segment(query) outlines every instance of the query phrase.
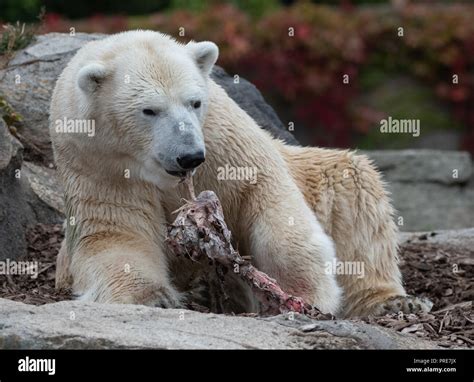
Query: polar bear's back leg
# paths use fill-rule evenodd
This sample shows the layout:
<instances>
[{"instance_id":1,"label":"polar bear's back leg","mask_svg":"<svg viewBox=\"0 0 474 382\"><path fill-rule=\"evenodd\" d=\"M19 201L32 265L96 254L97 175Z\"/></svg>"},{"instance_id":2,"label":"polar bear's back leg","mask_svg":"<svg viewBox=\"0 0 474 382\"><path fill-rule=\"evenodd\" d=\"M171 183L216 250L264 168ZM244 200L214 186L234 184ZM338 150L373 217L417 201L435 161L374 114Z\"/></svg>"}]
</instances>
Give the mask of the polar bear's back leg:
<instances>
[{"instance_id":1,"label":"polar bear's back leg","mask_svg":"<svg viewBox=\"0 0 474 382\"><path fill-rule=\"evenodd\" d=\"M397 228L393 220L394 211L380 176L368 158L347 151L312 148L288 148L286 153L292 172L306 199L336 246L337 261L331 268L337 275L338 281L345 291L340 315L345 317L373 314L382 314L399 311L412 312L431 309L430 303L411 296L406 296L398 266L397 245Z\"/></svg>"}]
</instances>

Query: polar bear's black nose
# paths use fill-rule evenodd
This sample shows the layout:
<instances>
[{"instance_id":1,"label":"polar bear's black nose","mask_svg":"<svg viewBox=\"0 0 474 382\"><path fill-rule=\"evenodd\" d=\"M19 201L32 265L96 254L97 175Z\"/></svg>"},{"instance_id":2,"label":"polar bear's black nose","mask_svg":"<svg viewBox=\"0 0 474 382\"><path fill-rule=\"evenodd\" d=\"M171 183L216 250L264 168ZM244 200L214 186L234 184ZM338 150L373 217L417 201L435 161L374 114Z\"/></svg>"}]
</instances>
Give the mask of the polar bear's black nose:
<instances>
[{"instance_id":1,"label":"polar bear's black nose","mask_svg":"<svg viewBox=\"0 0 474 382\"><path fill-rule=\"evenodd\" d=\"M182 156L177 158L177 161L180 167L186 170L194 169L195 168L205 161L204 151L199 151L199 152Z\"/></svg>"}]
</instances>

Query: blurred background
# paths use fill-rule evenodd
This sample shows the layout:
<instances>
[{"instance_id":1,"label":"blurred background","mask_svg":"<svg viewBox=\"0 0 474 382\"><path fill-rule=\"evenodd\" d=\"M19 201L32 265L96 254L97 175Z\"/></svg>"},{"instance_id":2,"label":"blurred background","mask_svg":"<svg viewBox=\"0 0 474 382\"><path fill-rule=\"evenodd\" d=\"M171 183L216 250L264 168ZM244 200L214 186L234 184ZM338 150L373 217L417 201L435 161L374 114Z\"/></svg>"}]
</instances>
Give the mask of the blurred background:
<instances>
[{"instance_id":1,"label":"blurred background","mask_svg":"<svg viewBox=\"0 0 474 382\"><path fill-rule=\"evenodd\" d=\"M28 43L28 29L37 33L60 32L91 32L110 33L137 28L158 30L172 35L181 40L212 40L220 46L221 54L218 62L229 74L244 77L256 85L281 118L302 144L367 149L427 148L474 151L474 2L470 1L345 0L341 1L239 0L225 1L203 0L85 0L77 1L47 0L0 0L0 23L3 24L0 51L8 49L9 33L16 24L15 33L23 33L24 38L15 39L16 49ZM408 134L380 134L380 120L388 117L420 120L421 133L418 138Z\"/></svg>"}]
</instances>

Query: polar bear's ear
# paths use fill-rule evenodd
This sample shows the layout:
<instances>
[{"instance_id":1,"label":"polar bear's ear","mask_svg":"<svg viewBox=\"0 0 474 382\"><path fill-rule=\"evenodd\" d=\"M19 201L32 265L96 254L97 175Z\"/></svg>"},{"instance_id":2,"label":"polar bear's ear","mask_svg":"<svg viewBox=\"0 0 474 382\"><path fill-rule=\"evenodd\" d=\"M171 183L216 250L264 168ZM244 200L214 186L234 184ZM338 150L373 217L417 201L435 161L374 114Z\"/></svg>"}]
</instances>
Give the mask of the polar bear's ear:
<instances>
[{"instance_id":1,"label":"polar bear's ear","mask_svg":"<svg viewBox=\"0 0 474 382\"><path fill-rule=\"evenodd\" d=\"M108 72L105 66L99 63L90 63L79 70L77 82L80 89L86 93L91 93L95 91L100 85L104 81L108 74Z\"/></svg>"},{"instance_id":2,"label":"polar bear's ear","mask_svg":"<svg viewBox=\"0 0 474 382\"><path fill-rule=\"evenodd\" d=\"M200 69L205 75L209 74L213 66L217 60L219 54L219 50L216 44L207 40L202 42L192 42L188 43L186 47L190 52L196 63Z\"/></svg>"}]
</instances>

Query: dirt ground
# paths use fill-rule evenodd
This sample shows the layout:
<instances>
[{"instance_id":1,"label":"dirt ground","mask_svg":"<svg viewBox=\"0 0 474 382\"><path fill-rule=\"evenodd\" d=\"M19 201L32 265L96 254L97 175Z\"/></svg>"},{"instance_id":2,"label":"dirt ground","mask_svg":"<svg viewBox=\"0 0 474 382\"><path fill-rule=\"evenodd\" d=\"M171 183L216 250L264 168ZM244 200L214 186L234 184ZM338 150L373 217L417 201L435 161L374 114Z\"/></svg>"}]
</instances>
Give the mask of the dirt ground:
<instances>
[{"instance_id":1,"label":"dirt ground","mask_svg":"<svg viewBox=\"0 0 474 382\"><path fill-rule=\"evenodd\" d=\"M440 346L448 348L459 347L467 347L474 348L474 316L472 305L474 294L474 263L472 258L461 253L443 251L426 244L406 244L400 250L401 266L407 293L429 298L435 303L431 313L419 315L388 315L381 317L369 317L363 321L391 328L404 333L410 333L423 338L433 340ZM54 289L55 261L63 235L61 225L37 225L28 232L28 256L22 261L31 261L35 260L39 262L38 277L34 279L27 275L16 276L0 275L0 297L37 305L71 299L71 295L66 291L59 292Z\"/></svg>"}]
</instances>

